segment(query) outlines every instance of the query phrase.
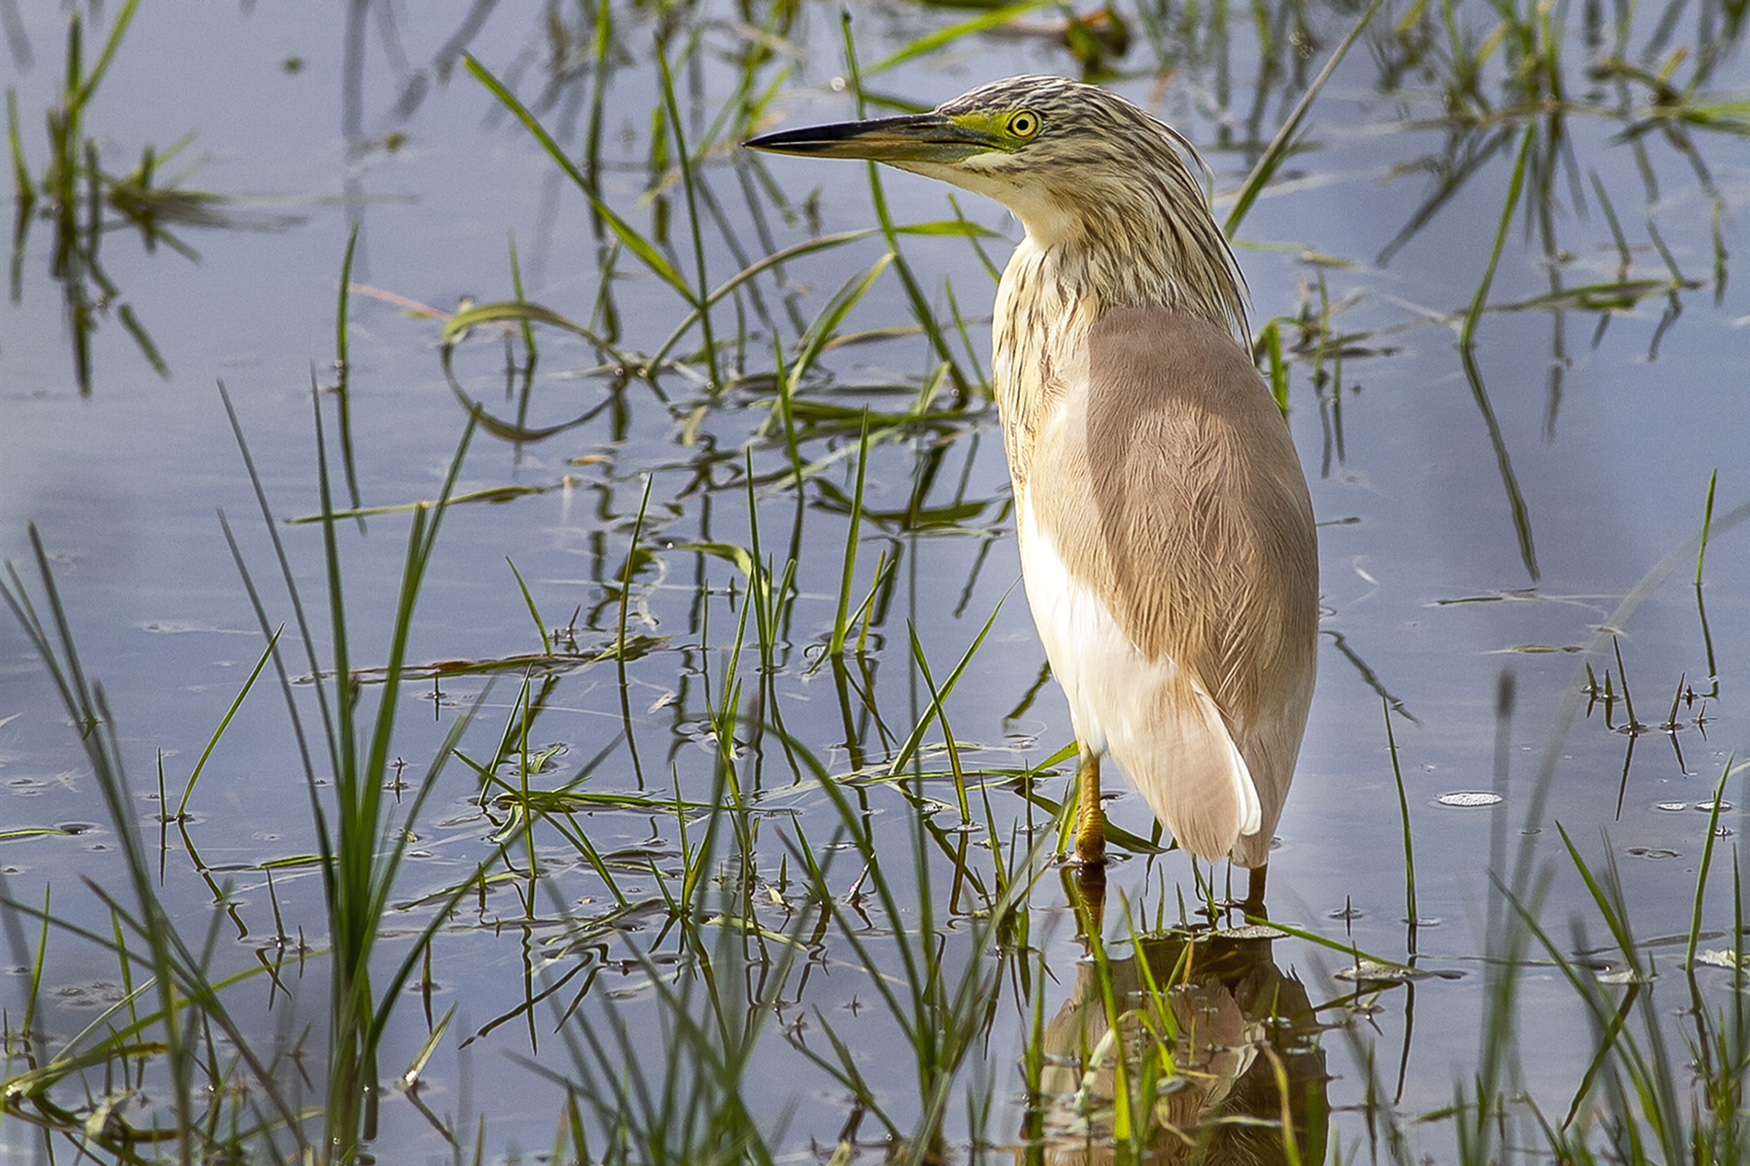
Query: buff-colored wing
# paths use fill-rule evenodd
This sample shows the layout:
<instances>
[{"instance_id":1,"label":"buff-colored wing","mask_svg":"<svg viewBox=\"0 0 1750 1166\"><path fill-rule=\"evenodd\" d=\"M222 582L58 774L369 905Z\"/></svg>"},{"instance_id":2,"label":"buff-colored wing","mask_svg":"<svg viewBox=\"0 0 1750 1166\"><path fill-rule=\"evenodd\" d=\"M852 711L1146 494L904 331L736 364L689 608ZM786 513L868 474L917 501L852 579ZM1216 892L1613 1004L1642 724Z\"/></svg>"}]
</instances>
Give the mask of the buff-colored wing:
<instances>
[{"instance_id":1,"label":"buff-colored wing","mask_svg":"<svg viewBox=\"0 0 1750 1166\"><path fill-rule=\"evenodd\" d=\"M1135 309L1108 311L1089 333L1084 360L1071 368L1060 404L1034 446L1021 510L1035 531L1021 535L1031 599L1041 558L1054 558L1077 593L1093 597L1130 652L1129 660L1086 630L1100 621L1092 615L1040 621L1055 671L1066 686L1088 688L1076 728L1096 733L1183 845L1209 858L1233 851L1246 866L1262 863L1292 776L1313 684L1316 653L1317 563L1310 500L1286 424L1244 352L1220 328L1174 312ZM1233 790L1242 776L1255 793L1256 816ZM1080 723L1094 709L1106 710L1090 727ZM1091 685L1114 690L1096 700Z\"/></svg>"}]
</instances>

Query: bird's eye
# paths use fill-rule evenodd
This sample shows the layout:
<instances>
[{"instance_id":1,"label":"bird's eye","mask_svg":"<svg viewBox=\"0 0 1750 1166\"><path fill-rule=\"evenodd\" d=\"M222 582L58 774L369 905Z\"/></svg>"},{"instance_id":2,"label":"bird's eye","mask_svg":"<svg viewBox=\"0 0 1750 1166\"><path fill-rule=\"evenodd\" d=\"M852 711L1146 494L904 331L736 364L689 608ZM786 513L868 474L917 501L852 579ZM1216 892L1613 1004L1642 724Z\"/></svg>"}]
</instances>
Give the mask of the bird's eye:
<instances>
[{"instance_id":1,"label":"bird's eye","mask_svg":"<svg viewBox=\"0 0 1750 1166\"><path fill-rule=\"evenodd\" d=\"M1041 123L1038 115L1031 111L1025 110L1014 113L1009 119L1006 128L1011 135L1018 138L1029 138L1038 132Z\"/></svg>"}]
</instances>

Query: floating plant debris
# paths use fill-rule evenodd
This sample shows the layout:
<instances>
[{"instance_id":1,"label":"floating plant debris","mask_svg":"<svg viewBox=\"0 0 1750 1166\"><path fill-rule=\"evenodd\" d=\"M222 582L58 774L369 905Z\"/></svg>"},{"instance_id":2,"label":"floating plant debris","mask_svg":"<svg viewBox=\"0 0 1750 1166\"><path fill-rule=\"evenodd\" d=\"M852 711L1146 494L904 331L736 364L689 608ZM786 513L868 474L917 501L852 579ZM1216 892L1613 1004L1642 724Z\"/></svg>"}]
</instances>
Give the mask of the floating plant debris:
<instances>
[{"instance_id":1,"label":"floating plant debris","mask_svg":"<svg viewBox=\"0 0 1750 1166\"><path fill-rule=\"evenodd\" d=\"M1361 982L1410 982L1433 978L1452 980L1461 979L1465 973L1454 970L1440 970L1419 968L1370 960L1362 960L1352 966L1341 969L1335 973L1336 978Z\"/></svg>"},{"instance_id":2,"label":"floating plant debris","mask_svg":"<svg viewBox=\"0 0 1750 1166\"><path fill-rule=\"evenodd\" d=\"M1437 804L1450 807L1464 808L1485 807L1501 803L1504 799L1499 795L1484 791L1454 791L1439 796L1436 800Z\"/></svg>"}]
</instances>

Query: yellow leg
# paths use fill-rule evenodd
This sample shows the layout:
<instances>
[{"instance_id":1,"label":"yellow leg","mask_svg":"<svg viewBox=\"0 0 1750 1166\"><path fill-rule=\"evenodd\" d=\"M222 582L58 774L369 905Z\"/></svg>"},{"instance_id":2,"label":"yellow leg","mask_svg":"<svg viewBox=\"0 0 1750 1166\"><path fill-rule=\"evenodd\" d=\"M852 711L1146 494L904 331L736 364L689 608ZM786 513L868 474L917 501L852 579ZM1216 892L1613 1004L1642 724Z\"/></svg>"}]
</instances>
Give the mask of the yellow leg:
<instances>
[{"instance_id":1,"label":"yellow leg","mask_svg":"<svg viewBox=\"0 0 1750 1166\"><path fill-rule=\"evenodd\" d=\"M1076 857L1084 864L1104 864L1105 821L1101 804L1099 755L1085 751L1081 754L1078 772L1080 789L1076 831Z\"/></svg>"}]
</instances>

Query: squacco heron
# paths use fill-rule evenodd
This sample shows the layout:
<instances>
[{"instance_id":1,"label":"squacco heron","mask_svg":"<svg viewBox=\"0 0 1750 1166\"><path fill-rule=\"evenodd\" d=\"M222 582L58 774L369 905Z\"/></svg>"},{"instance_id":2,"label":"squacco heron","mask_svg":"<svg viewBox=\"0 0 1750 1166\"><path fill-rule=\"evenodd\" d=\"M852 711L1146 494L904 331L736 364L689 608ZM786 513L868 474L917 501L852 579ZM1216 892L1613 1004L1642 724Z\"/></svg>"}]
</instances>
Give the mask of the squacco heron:
<instances>
[{"instance_id":1,"label":"squacco heron","mask_svg":"<svg viewBox=\"0 0 1750 1166\"><path fill-rule=\"evenodd\" d=\"M992 197L1010 209L1026 228L995 293L992 365L1018 522L1018 543L1026 594L1053 673L1067 695L1080 755L1076 855L1086 865L1104 861L1101 758L1116 760L1181 847L1211 862L1226 855L1251 871L1247 899L1262 903L1264 867L1295 766L1314 684L1318 609L1316 537L1307 486L1285 421L1248 355L1243 275L1179 151L1192 152L1182 137L1131 103L1102 89L1053 77L1024 76L988 83L923 114L782 131L752 139L749 147L790 154L875 160Z\"/></svg>"}]
</instances>

